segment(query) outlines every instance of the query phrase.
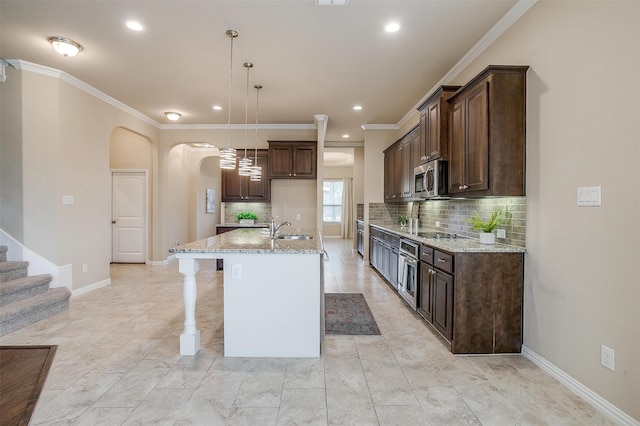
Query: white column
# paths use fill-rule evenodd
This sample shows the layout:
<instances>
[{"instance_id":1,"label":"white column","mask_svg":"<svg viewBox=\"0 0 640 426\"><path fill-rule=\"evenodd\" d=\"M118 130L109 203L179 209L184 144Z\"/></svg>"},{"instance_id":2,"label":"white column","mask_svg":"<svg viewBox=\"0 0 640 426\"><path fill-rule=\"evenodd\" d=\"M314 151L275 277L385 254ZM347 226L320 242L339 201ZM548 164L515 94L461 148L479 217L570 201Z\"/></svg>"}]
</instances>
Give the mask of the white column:
<instances>
[{"instance_id":1,"label":"white column","mask_svg":"<svg viewBox=\"0 0 640 426\"><path fill-rule=\"evenodd\" d=\"M192 258L181 258L179 261L179 272L184 275L183 284L183 300L185 312L184 330L180 337L180 355L196 355L200 348L200 332L196 327L195 310L197 294L196 274L199 269L199 265L197 260Z\"/></svg>"}]
</instances>

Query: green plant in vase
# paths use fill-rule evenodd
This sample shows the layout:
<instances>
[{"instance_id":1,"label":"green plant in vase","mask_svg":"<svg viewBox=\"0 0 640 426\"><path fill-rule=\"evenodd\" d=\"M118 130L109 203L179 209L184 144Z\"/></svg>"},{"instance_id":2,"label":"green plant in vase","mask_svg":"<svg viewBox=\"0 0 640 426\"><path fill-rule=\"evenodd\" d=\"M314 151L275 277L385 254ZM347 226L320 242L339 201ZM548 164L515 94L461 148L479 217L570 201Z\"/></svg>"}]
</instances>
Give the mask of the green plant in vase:
<instances>
[{"instance_id":1,"label":"green plant in vase","mask_svg":"<svg viewBox=\"0 0 640 426\"><path fill-rule=\"evenodd\" d=\"M251 212L240 212L236 216L240 224L241 223L245 223L252 224L258 219L257 215Z\"/></svg>"},{"instance_id":2,"label":"green plant in vase","mask_svg":"<svg viewBox=\"0 0 640 426\"><path fill-rule=\"evenodd\" d=\"M497 228L501 224L504 217L504 212L499 208L492 212L491 217L487 220L483 220L475 210L472 217L465 220L472 225L471 230L474 231L480 231L480 242L484 244L495 244L495 236L492 231Z\"/></svg>"},{"instance_id":3,"label":"green plant in vase","mask_svg":"<svg viewBox=\"0 0 640 426\"><path fill-rule=\"evenodd\" d=\"M399 215L398 219L401 226L403 227L407 225L408 217L404 215Z\"/></svg>"}]
</instances>

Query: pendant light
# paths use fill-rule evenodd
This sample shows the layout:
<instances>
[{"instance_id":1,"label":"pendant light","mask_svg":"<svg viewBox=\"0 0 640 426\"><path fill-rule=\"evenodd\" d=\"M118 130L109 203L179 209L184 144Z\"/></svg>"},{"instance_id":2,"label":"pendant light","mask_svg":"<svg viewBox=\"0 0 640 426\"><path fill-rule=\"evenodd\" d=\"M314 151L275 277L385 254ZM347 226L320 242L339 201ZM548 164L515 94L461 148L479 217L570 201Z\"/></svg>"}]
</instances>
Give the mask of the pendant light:
<instances>
[{"instance_id":1,"label":"pendant light","mask_svg":"<svg viewBox=\"0 0 640 426\"><path fill-rule=\"evenodd\" d=\"M258 165L258 158L257 154L258 150L258 136L259 114L259 93L263 86L258 84L253 87L256 89L256 113L255 142L255 148L254 165L251 170L250 181L255 181L257 182L262 180L262 167Z\"/></svg>"},{"instance_id":2,"label":"pendant light","mask_svg":"<svg viewBox=\"0 0 640 426\"><path fill-rule=\"evenodd\" d=\"M236 168L236 150L230 147L230 136L231 114L231 102L232 86L233 42L234 38L238 37L238 32L234 30L227 30L226 34L230 39L230 51L229 74L228 99L228 112L227 135L227 147L220 150L220 165L221 169L227 169L231 170Z\"/></svg>"},{"instance_id":3,"label":"pendant light","mask_svg":"<svg viewBox=\"0 0 640 426\"><path fill-rule=\"evenodd\" d=\"M238 165L238 174L241 176L250 176L252 167L252 160L247 155L247 137L248 115L248 104L249 82L249 76L250 70L253 66L253 64L249 62L246 62L243 64L247 71L246 76L246 85L245 108L245 115L244 138L244 156L239 160Z\"/></svg>"}]
</instances>

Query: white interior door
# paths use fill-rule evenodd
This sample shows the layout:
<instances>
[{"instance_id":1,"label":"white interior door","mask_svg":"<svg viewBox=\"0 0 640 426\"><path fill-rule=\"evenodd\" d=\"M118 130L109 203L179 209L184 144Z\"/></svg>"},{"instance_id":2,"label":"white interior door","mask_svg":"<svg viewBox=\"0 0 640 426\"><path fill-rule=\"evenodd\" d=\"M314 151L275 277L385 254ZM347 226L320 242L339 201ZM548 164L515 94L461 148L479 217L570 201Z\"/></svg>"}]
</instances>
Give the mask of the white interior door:
<instances>
[{"instance_id":1,"label":"white interior door","mask_svg":"<svg viewBox=\"0 0 640 426\"><path fill-rule=\"evenodd\" d=\"M120 263L146 263L146 258L146 179L146 172L112 172L112 261Z\"/></svg>"}]
</instances>

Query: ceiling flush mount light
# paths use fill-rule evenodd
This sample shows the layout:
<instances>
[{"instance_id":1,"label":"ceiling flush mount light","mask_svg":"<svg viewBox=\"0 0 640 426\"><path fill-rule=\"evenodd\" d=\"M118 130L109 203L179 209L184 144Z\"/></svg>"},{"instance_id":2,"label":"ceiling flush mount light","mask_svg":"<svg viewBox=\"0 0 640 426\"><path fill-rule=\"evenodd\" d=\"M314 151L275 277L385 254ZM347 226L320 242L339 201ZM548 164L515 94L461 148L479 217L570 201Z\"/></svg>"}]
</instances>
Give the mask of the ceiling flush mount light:
<instances>
[{"instance_id":1,"label":"ceiling flush mount light","mask_svg":"<svg viewBox=\"0 0 640 426\"><path fill-rule=\"evenodd\" d=\"M139 22L135 21L127 21L126 24L126 26L130 29L134 31L143 31L144 29L144 28Z\"/></svg>"},{"instance_id":2,"label":"ceiling flush mount light","mask_svg":"<svg viewBox=\"0 0 640 426\"><path fill-rule=\"evenodd\" d=\"M227 146L220 151L220 168L231 170L236 168L236 150L230 147L230 136L231 114L231 102L232 86L233 42L234 38L238 37L238 32L234 30L227 30L226 33L230 40L230 60L229 64L228 109L227 138Z\"/></svg>"},{"instance_id":3,"label":"ceiling flush mount light","mask_svg":"<svg viewBox=\"0 0 640 426\"><path fill-rule=\"evenodd\" d=\"M164 113L168 120L173 121L177 121L181 116L181 114L177 112L166 112Z\"/></svg>"},{"instance_id":4,"label":"ceiling flush mount light","mask_svg":"<svg viewBox=\"0 0 640 426\"><path fill-rule=\"evenodd\" d=\"M360 111L358 110L362 110L362 106L358 105L354 105L356 106L353 106L353 110Z\"/></svg>"},{"instance_id":5,"label":"ceiling flush mount light","mask_svg":"<svg viewBox=\"0 0 640 426\"><path fill-rule=\"evenodd\" d=\"M399 24L395 22L390 22L392 23L388 23L385 27L385 31L391 33L396 32L400 29L400 25Z\"/></svg>"},{"instance_id":6,"label":"ceiling flush mount light","mask_svg":"<svg viewBox=\"0 0 640 426\"><path fill-rule=\"evenodd\" d=\"M344 138L348 138L351 136L348 134L343 134L342 137Z\"/></svg>"},{"instance_id":7,"label":"ceiling flush mount light","mask_svg":"<svg viewBox=\"0 0 640 426\"><path fill-rule=\"evenodd\" d=\"M212 108L217 111L223 110L221 109L223 108L219 105L214 105Z\"/></svg>"},{"instance_id":8,"label":"ceiling flush mount light","mask_svg":"<svg viewBox=\"0 0 640 426\"><path fill-rule=\"evenodd\" d=\"M247 155L247 136L248 114L248 103L249 81L249 74L250 70L253 66L253 63L247 62L243 64L247 71L246 76L246 86L245 109L245 115L244 138L244 155L238 162L238 174L241 176L251 176L252 170L252 161Z\"/></svg>"},{"instance_id":9,"label":"ceiling flush mount light","mask_svg":"<svg viewBox=\"0 0 640 426\"><path fill-rule=\"evenodd\" d=\"M48 41L59 54L65 57L72 57L77 55L80 50L82 50L82 46L76 42L70 39L64 37L58 36L51 36L53 37L48 37Z\"/></svg>"}]
</instances>

